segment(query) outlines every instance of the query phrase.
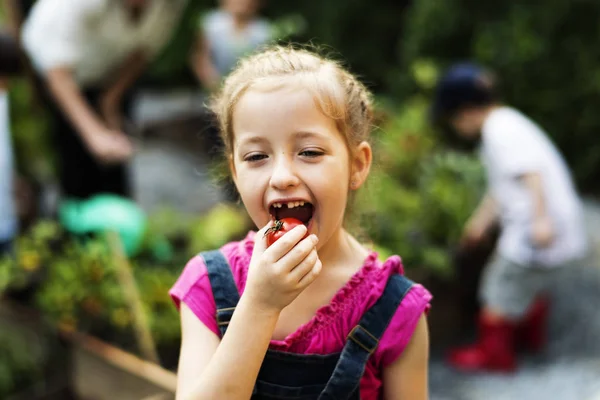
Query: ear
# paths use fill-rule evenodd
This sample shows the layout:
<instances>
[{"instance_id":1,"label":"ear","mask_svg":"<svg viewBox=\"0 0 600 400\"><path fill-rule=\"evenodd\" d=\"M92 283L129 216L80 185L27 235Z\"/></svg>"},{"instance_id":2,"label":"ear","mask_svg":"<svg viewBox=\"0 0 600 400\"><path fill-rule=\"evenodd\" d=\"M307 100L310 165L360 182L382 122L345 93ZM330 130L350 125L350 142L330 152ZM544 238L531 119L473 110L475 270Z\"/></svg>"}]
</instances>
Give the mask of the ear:
<instances>
[{"instance_id":1,"label":"ear","mask_svg":"<svg viewBox=\"0 0 600 400\"><path fill-rule=\"evenodd\" d=\"M350 188L351 190L355 190L361 187L366 180L370 171L372 160L372 149L368 142L363 141L356 147L352 157L351 163Z\"/></svg>"}]
</instances>

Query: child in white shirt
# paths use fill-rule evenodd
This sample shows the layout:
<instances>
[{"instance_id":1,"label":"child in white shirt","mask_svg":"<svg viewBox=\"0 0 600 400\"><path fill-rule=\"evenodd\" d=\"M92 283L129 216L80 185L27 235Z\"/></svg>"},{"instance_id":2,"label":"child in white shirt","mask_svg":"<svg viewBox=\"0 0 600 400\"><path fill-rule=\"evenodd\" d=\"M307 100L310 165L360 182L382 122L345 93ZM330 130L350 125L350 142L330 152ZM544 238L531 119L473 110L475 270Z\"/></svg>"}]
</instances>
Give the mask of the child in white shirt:
<instances>
[{"instance_id":1,"label":"child in white shirt","mask_svg":"<svg viewBox=\"0 0 600 400\"><path fill-rule=\"evenodd\" d=\"M450 68L438 84L433 110L434 117L448 122L457 134L464 139L480 141L480 155L487 174L488 192L465 228L463 242L467 246L478 242L498 220L502 229L495 257L485 268L480 286L480 299L482 306L479 324L479 338L476 344L453 351L448 358L451 364L461 369L511 371L516 367L514 344L521 337L531 349L540 350L544 343L548 304L545 296L558 270L582 259L586 252L586 236L582 216L582 206L568 168L560 153L539 126L517 110L500 104L497 99L492 75L481 67L471 64L459 64Z\"/></svg>"}]
</instances>

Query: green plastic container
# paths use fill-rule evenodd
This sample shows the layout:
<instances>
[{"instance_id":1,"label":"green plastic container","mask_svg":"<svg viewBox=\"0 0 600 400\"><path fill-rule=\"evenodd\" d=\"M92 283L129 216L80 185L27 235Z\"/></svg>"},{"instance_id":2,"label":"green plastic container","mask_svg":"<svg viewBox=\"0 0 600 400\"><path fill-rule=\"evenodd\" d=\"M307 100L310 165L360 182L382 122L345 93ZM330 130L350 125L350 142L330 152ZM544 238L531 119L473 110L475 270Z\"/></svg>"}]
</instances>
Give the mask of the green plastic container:
<instances>
[{"instance_id":1,"label":"green plastic container","mask_svg":"<svg viewBox=\"0 0 600 400\"><path fill-rule=\"evenodd\" d=\"M113 231L119 233L125 252L128 257L136 256L142 245L147 225L147 217L145 213L134 201L120 196L109 194L100 194L86 200L65 200L59 207L59 221L67 231L76 234L99 233Z\"/></svg>"}]
</instances>

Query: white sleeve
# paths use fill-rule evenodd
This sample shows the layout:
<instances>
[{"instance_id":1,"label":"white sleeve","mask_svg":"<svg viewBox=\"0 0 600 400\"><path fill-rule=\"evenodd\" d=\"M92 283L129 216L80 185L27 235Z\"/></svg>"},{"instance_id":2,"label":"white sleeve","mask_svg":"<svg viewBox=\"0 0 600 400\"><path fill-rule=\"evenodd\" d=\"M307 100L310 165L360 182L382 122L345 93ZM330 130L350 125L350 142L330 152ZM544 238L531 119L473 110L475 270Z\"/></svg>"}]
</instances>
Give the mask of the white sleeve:
<instances>
[{"instance_id":1,"label":"white sleeve","mask_svg":"<svg viewBox=\"0 0 600 400\"><path fill-rule=\"evenodd\" d=\"M539 172L543 166L543 156L540 151L539 144L530 134L519 127L516 127L510 130L493 132L490 136L490 150L497 165L503 173L516 177L529 173Z\"/></svg>"},{"instance_id":2,"label":"white sleeve","mask_svg":"<svg viewBox=\"0 0 600 400\"><path fill-rule=\"evenodd\" d=\"M94 17L102 13L106 6L106 0L38 0L23 27L23 46L38 70L45 72L53 68L64 66L72 66L77 64L86 36Z\"/></svg>"},{"instance_id":3,"label":"white sleeve","mask_svg":"<svg viewBox=\"0 0 600 400\"><path fill-rule=\"evenodd\" d=\"M142 47L149 59L152 59L159 53L172 37L176 28L180 21L184 10L187 4L187 0L173 0L162 3L162 11L160 14L160 19L157 19L153 28L148 34L144 36Z\"/></svg>"}]
</instances>

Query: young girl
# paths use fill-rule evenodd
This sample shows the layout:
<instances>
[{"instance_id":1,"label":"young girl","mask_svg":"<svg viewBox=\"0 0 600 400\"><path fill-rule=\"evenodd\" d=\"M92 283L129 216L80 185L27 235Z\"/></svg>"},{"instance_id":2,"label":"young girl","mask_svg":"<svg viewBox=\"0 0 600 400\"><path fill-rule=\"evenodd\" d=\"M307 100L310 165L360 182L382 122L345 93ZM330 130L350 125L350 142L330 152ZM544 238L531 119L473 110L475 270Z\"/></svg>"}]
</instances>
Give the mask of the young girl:
<instances>
[{"instance_id":1,"label":"young girl","mask_svg":"<svg viewBox=\"0 0 600 400\"><path fill-rule=\"evenodd\" d=\"M217 251L203 253L190 261L170 293L181 310L182 336L177 399L381 399L418 400L427 398L428 336L425 316L431 296L424 288L405 279L400 258L396 255L383 262L342 228L349 196L367 180L372 157L369 141L372 110L370 94L358 80L334 62L305 51L276 47L244 60L227 79L214 105L220 124L231 172L243 203L260 231L251 233L241 242L229 243ZM272 243L273 220L293 217L303 222Z\"/></svg>"},{"instance_id":2,"label":"young girl","mask_svg":"<svg viewBox=\"0 0 600 400\"><path fill-rule=\"evenodd\" d=\"M471 345L455 349L449 353L449 363L458 369L476 372L482 371L513 372L517 367L517 349L521 348L535 352L543 350L547 341L547 326L549 314L549 296L565 268L572 268L584 261L589 248L581 201L567 164L559 151L540 126L516 109L501 103L490 72L482 66L471 63L460 63L450 67L438 82L432 115L449 123L461 139L480 142L479 154L488 179L488 190L481 203L465 227L463 242L468 247L475 245L488 234L492 226L499 222L502 229L495 254L483 271L479 292L482 305L478 323L478 340Z\"/></svg>"}]
</instances>

